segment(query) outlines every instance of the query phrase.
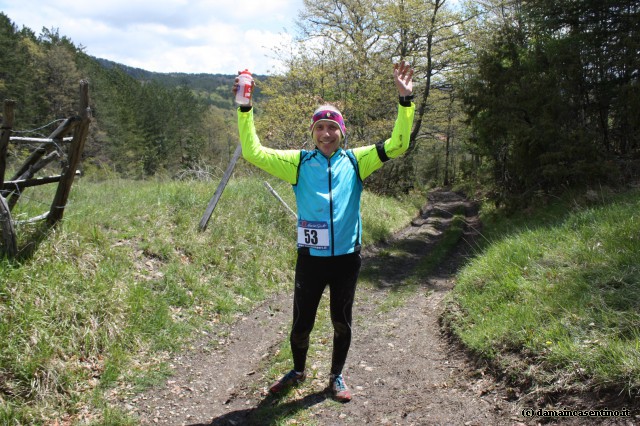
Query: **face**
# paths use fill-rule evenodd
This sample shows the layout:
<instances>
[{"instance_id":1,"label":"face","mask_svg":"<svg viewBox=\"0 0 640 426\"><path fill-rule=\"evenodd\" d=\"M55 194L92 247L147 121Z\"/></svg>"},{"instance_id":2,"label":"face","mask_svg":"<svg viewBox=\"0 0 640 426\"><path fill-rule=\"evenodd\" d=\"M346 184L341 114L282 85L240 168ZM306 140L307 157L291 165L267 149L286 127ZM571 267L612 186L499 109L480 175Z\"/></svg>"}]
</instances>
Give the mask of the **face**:
<instances>
[{"instance_id":1,"label":"face","mask_svg":"<svg viewBox=\"0 0 640 426\"><path fill-rule=\"evenodd\" d=\"M341 133L339 125L337 123L330 121L318 121L313 128L313 140L316 146L322 153L326 157L330 157L339 147L341 140Z\"/></svg>"}]
</instances>

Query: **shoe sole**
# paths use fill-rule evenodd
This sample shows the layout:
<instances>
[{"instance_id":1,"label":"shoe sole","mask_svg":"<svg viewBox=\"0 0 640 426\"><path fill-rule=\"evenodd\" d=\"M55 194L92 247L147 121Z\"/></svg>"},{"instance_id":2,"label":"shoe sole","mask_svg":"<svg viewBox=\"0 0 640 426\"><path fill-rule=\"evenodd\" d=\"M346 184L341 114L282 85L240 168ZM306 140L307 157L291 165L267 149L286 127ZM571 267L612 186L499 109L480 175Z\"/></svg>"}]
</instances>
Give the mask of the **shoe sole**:
<instances>
[{"instance_id":1,"label":"shoe sole","mask_svg":"<svg viewBox=\"0 0 640 426\"><path fill-rule=\"evenodd\" d=\"M328 393L335 401L343 403L349 402L353 399L351 394L347 397L339 397L333 390L331 386L326 387L326 393Z\"/></svg>"},{"instance_id":2,"label":"shoe sole","mask_svg":"<svg viewBox=\"0 0 640 426\"><path fill-rule=\"evenodd\" d=\"M273 388L277 386L279 382L273 385L269 388L269 392L273 394L278 394L292 387L294 387L305 381L306 376L301 379L297 379L295 382L288 384L282 385L282 386L274 390Z\"/></svg>"}]
</instances>

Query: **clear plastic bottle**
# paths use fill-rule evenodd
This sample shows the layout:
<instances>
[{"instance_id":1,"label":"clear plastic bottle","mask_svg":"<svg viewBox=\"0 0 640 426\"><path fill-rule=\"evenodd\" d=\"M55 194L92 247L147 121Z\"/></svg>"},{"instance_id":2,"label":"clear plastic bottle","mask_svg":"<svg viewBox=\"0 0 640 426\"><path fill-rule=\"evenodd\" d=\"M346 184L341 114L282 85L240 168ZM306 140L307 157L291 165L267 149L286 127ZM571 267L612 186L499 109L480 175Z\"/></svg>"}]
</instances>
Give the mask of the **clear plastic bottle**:
<instances>
[{"instance_id":1,"label":"clear plastic bottle","mask_svg":"<svg viewBox=\"0 0 640 426\"><path fill-rule=\"evenodd\" d=\"M251 97L252 84L253 80L251 73L246 69L240 73L238 83L235 100L237 104L242 105L247 105L250 103Z\"/></svg>"}]
</instances>

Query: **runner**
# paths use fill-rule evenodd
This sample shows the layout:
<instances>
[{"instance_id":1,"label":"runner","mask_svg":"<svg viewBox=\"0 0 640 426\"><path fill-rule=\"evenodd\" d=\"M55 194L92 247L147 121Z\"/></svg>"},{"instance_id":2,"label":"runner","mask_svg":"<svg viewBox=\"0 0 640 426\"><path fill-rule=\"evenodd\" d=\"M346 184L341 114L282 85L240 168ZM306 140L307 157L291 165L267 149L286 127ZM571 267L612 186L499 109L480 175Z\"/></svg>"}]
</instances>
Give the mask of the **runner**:
<instances>
[{"instance_id":1,"label":"runner","mask_svg":"<svg viewBox=\"0 0 640 426\"><path fill-rule=\"evenodd\" d=\"M334 332L332 358L329 387L335 399L347 403L352 397L342 374L351 342L352 308L361 262L360 252L362 228L360 206L363 180L389 160L399 156L408 149L415 108L413 101L413 68L404 61L394 65L393 77L399 96L398 115L390 138L381 143L345 150L341 146L346 137L346 128L341 112L332 105L322 105L313 114L310 128L311 136L316 148L312 150L276 150L262 146L254 126L252 102L238 108L238 125L243 157L249 162L292 185L296 197L298 216L298 255L295 270L295 283L293 299L293 318L290 340L294 368L270 387L270 392L277 393L304 380L309 337L314 325L317 309L324 289L328 284L330 292L330 311ZM233 89L235 95L239 81L237 77Z\"/></svg>"}]
</instances>

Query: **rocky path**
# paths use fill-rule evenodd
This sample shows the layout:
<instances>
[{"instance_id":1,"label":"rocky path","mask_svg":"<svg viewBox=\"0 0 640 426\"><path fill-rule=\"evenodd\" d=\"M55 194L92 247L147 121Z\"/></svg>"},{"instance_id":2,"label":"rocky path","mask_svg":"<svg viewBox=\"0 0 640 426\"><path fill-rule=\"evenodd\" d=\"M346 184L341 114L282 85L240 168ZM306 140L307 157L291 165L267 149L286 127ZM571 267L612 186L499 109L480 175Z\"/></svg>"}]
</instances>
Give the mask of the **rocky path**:
<instances>
[{"instance_id":1,"label":"rocky path","mask_svg":"<svg viewBox=\"0 0 640 426\"><path fill-rule=\"evenodd\" d=\"M454 274L467 257L478 227L477 207L453 192L437 191L430 194L428 203L411 225L397 234L387 247L374 247L363 254L363 273L374 272L379 276L379 288L358 289L354 311L354 336L345 377L355 397L349 404L339 404L329 399L324 391L327 378L319 367L287 400L278 400L264 393L268 382L264 369L266 362L287 338L290 319L291 294L281 294L264 304L222 333L215 345L205 340L172 361L176 374L161 387L149 390L122 403L146 425L216 425L279 424L277 419L284 412L304 412L304 418L317 425L369 424L380 425L510 425L525 424L516 402L509 401L510 393L475 366L443 333L439 323L444 297L452 287ZM461 244L436 269L412 288L413 293L399 306L381 310L390 292L399 289L416 266L437 244L454 211L464 211L467 225ZM331 350L327 347L322 350L327 358Z\"/></svg>"}]
</instances>

